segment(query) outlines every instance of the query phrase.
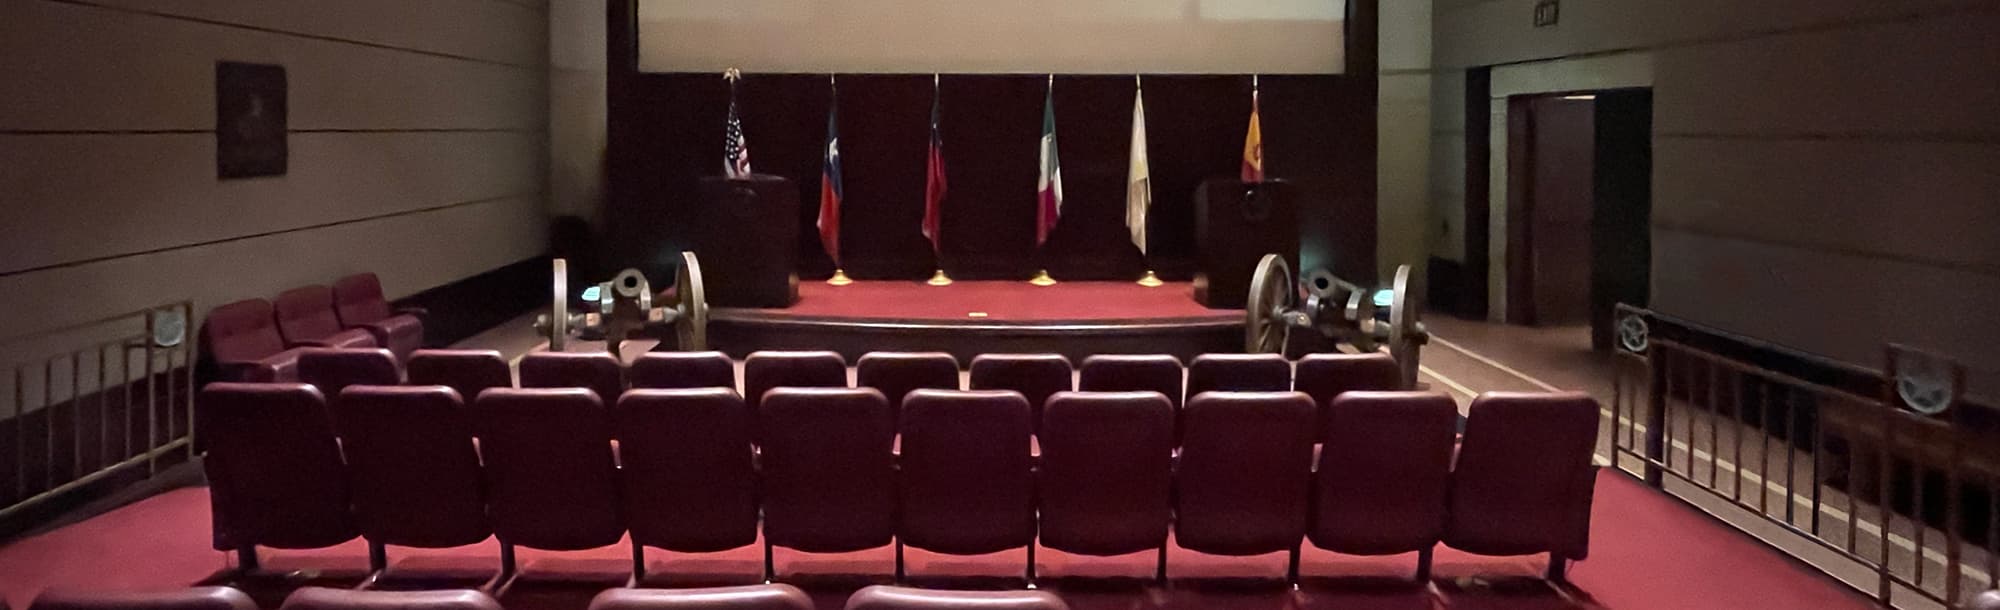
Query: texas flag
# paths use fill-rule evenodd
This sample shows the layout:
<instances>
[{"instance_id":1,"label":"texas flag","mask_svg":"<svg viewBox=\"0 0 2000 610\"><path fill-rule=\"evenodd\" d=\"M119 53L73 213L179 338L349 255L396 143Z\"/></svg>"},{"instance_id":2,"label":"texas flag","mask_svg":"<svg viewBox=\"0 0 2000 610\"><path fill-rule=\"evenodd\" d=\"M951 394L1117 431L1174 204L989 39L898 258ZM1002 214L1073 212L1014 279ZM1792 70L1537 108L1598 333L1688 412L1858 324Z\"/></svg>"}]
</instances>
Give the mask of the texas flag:
<instances>
[{"instance_id":1,"label":"texas flag","mask_svg":"<svg viewBox=\"0 0 2000 610\"><path fill-rule=\"evenodd\" d=\"M1046 97L1042 133L1040 140L1040 156L1038 182L1038 198L1037 247L1045 242L1059 220L1063 198L1063 191L1058 149L1052 90L1053 81L1051 77L1049 92Z\"/></svg>"},{"instance_id":2,"label":"texas flag","mask_svg":"<svg viewBox=\"0 0 2000 610\"><path fill-rule=\"evenodd\" d=\"M841 173L836 101L830 104L827 122L827 132L823 154L823 174L817 225L823 246L836 268L841 267L840 244L840 211L843 192Z\"/></svg>"},{"instance_id":3,"label":"texas flag","mask_svg":"<svg viewBox=\"0 0 2000 610\"><path fill-rule=\"evenodd\" d=\"M943 144L940 126L940 103L938 91L934 83L934 98L931 113L930 137L927 158L926 176L925 207L922 223L922 233L932 244L935 256L941 254L941 241L942 205L948 190L943 154Z\"/></svg>"}]
</instances>

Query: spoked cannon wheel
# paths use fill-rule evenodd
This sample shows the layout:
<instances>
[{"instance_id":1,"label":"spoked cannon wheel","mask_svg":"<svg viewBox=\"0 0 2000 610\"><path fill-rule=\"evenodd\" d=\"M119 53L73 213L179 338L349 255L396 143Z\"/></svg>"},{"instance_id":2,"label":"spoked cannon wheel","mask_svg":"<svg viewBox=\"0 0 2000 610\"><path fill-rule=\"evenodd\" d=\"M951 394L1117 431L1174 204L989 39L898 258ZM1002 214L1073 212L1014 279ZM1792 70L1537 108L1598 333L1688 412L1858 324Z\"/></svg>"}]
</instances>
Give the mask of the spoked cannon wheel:
<instances>
[{"instance_id":1,"label":"spoked cannon wheel","mask_svg":"<svg viewBox=\"0 0 2000 610\"><path fill-rule=\"evenodd\" d=\"M1298 296L1290 267L1280 255L1271 254L1263 257L1259 262L1251 279L1251 288L1246 305L1245 351L1249 353L1282 353L1287 343L1291 326L1284 316L1297 307Z\"/></svg>"},{"instance_id":2,"label":"spoked cannon wheel","mask_svg":"<svg viewBox=\"0 0 2000 610\"><path fill-rule=\"evenodd\" d=\"M699 351L707 349L707 327L709 314L701 270L694 252L682 252L683 263L676 273L675 291L677 299L673 306L678 315L673 322L679 349L685 351Z\"/></svg>"}]
</instances>

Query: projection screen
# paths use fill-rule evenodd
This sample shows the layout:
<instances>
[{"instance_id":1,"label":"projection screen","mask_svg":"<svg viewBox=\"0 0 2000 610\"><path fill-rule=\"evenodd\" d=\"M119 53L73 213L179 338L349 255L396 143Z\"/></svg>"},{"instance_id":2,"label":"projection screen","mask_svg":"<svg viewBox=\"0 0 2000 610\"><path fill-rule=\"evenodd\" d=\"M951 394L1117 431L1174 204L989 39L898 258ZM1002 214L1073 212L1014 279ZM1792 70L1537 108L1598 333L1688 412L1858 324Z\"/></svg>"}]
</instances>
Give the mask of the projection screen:
<instances>
[{"instance_id":1,"label":"projection screen","mask_svg":"<svg viewBox=\"0 0 2000 610\"><path fill-rule=\"evenodd\" d=\"M1330 74L1344 71L1343 24L1347 0L638 0L639 68L647 72L717 72L734 66L750 73L1051 73Z\"/></svg>"}]
</instances>

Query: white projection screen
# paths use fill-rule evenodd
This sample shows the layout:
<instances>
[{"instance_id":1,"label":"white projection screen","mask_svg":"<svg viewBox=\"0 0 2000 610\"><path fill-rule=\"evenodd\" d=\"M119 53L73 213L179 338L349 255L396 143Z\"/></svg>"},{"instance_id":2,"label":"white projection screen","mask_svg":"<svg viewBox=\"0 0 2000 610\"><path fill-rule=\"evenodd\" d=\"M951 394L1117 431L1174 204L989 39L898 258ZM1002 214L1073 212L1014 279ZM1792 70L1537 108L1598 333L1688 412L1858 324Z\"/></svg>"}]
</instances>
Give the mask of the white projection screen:
<instances>
[{"instance_id":1,"label":"white projection screen","mask_svg":"<svg viewBox=\"0 0 2000 610\"><path fill-rule=\"evenodd\" d=\"M1078 74L1172 73L1205 74L1332 74L1344 71L1343 24L1347 0L638 0L639 68L646 72L718 72L732 66L753 73L1055 73Z\"/></svg>"}]
</instances>

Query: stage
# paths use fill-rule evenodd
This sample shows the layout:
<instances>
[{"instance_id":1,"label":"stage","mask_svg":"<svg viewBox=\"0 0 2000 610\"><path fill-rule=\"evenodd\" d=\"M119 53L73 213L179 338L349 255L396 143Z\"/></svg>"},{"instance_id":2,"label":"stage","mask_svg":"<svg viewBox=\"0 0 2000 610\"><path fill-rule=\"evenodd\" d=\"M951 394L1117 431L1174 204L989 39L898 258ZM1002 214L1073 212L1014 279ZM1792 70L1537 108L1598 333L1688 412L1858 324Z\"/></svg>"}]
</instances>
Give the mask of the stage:
<instances>
[{"instance_id":1,"label":"stage","mask_svg":"<svg viewBox=\"0 0 2000 610\"><path fill-rule=\"evenodd\" d=\"M860 281L839 288L820 281L800 282L800 301L790 308L713 308L708 331L711 346L739 358L753 351L787 349L832 349L852 361L868 351L944 351L966 362L980 353L1060 352L1074 360L1100 353L1168 353L1187 359L1202 353L1242 351L1244 340L1244 311L1206 309L1191 298L1192 285L1182 282L1150 288L1131 282L1063 282L1046 288L1021 281L963 281L939 288L915 281Z\"/></svg>"}]
</instances>

